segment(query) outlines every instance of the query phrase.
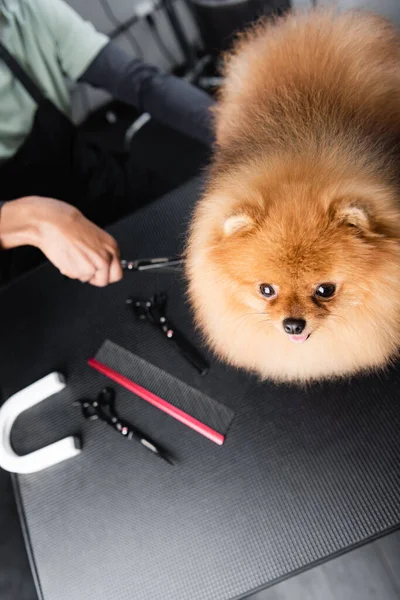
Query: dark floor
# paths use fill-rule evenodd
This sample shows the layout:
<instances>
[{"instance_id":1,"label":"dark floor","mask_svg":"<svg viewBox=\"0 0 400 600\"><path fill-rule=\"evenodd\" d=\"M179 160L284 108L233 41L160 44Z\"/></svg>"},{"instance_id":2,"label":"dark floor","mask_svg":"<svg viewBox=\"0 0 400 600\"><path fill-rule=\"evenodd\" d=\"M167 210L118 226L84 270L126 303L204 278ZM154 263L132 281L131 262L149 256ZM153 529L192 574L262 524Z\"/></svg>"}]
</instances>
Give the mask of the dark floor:
<instances>
[{"instance_id":1,"label":"dark floor","mask_svg":"<svg viewBox=\"0 0 400 600\"><path fill-rule=\"evenodd\" d=\"M400 598L400 531L392 534L303 573L250 597L253 600L395 600Z\"/></svg>"},{"instance_id":2,"label":"dark floor","mask_svg":"<svg viewBox=\"0 0 400 600\"><path fill-rule=\"evenodd\" d=\"M276 585L264 591L249 596L252 600L400 600L400 532L390 535ZM195 175L207 162L207 149L150 121L133 140L132 149L144 165L149 164L167 179L172 188ZM20 529L9 476L0 469L0 600L37 600ZM119 105L109 107L117 116L117 121L110 125L105 118L106 111L101 111L91 118L86 128L91 139L100 139L112 150L120 150L127 123L135 117L131 110Z\"/></svg>"}]
</instances>

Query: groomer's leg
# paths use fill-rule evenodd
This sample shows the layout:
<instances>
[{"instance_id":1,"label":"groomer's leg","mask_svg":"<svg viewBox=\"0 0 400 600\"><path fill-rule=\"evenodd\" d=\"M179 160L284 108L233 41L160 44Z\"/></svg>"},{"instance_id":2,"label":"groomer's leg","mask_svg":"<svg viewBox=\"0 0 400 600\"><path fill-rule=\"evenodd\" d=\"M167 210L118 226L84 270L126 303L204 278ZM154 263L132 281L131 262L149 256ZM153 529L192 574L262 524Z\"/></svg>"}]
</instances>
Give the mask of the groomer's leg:
<instances>
[{"instance_id":1,"label":"groomer's leg","mask_svg":"<svg viewBox=\"0 0 400 600\"><path fill-rule=\"evenodd\" d=\"M141 112L146 112L163 125L192 138L198 142L208 146L212 145L214 138L212 122L212 108L215 102L208 94L185 81L168 73L163 73L154 67L145 63L140 59L131 56L122 49L115 42L110 42L97 56L82 76L80 80L107 91L116 99L133 106Z\"/></svg>"}]
</instances>

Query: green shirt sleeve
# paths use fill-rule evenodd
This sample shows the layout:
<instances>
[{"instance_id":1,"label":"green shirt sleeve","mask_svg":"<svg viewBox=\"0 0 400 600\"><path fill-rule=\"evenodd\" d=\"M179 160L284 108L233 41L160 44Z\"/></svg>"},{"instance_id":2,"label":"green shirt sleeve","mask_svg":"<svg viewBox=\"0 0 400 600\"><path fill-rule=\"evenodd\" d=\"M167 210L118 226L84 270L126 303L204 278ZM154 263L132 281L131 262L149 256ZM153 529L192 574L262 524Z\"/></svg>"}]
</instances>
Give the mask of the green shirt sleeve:
<instances>
[{"instance_id":1,"label":"green shirt sleeve","mask_svg":"<svg viewBox=\"0 0 400 600\"><path fill-rule=\"evenodd\" d=\"M97 31L91 23L86 21L81 17L63 0L30 0L36 13L53 38L59 62L64 75L75 81L82 75L93 60L109 41L107 36Z\"/></svg>"}]
</instances>

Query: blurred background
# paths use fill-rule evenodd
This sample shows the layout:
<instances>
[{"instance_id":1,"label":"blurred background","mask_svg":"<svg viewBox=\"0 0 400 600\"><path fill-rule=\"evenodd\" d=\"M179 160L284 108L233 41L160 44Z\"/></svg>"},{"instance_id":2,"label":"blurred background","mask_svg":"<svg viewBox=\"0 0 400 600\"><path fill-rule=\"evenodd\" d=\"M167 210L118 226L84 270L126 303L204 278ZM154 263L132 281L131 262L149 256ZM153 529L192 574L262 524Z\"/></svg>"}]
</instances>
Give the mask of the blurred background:
<instances>
[{"instance_id":1,"label":"blurred background","mask_svg":"<svg viewBox=\"0 0 400 600\"><path fill-rule=\"evenodd\" d=\"M221 53L229 47L236 32L262 16L280 15L293 8L307 8L317 3L311 0L84 0L68 0L69 4L86 19L92 22L98 30L107 34L128 52L164 70L185 78L214 96L221 82L220 75ZM168 172L168 178L177 186L199 172L207 162L208 156L205 148L193 141L150 120L148 115L140 115L133 108L111 100L105 93L80 84L71 88L74 119L87 137L113 151L120 151L124 148L137 153L144 166L151 165L161 173ZM336 0L336 4L342 9L361 7L374 10L400 23L400 0ZM174 149L173 156L169 151L172 145ZM322 4L332 0L321 0Z\"/></svg>"}]
</instances>

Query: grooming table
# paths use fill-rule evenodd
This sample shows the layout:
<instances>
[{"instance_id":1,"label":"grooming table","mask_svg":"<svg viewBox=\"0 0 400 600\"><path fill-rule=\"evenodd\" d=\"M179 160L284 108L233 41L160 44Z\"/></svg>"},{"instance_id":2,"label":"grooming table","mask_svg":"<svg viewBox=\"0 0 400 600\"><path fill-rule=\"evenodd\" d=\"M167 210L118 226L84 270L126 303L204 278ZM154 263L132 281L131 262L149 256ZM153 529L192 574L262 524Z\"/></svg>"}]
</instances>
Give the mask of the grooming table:
<instances>
[{"instance_id":1,"label":"grooming table","mask_svg":"<svg viewBox=\"0 0 400 600\"><path fill-rule=\"evenodd\" d=\"M51 372L58 371L66 376L66 388L22 414L14 425L12 443L18 454L28 453L68 436L81 436L84 447L79 455L42 471L13 477L26 541L40 596L44 600L230 600L247 597L254 591L368 541L400 526L400 371L398 367L377 376L313 386L306 390L257 382L255 378L212 361L210 372L202 378L159 332L146 323L136 322L125 305L127 295L149 296L160 289L168 292L171 320L198 345L185 299L182 275L169 272L126 273L122 282L101 290L64 279L51 265L45 265L0 293L0 378L4 399ZM126 440L100 422L85 422L72 402L84 396L94 396L108 380L85 364L107 338L224 405L234 414L223 446L215 444L116 384L118 412L175 454L177 465L172 467L133 441ZM182 249L187 223L202 182L197 180L112 227L124 257L174 255Z\"/></svg>"}]
</instances>

